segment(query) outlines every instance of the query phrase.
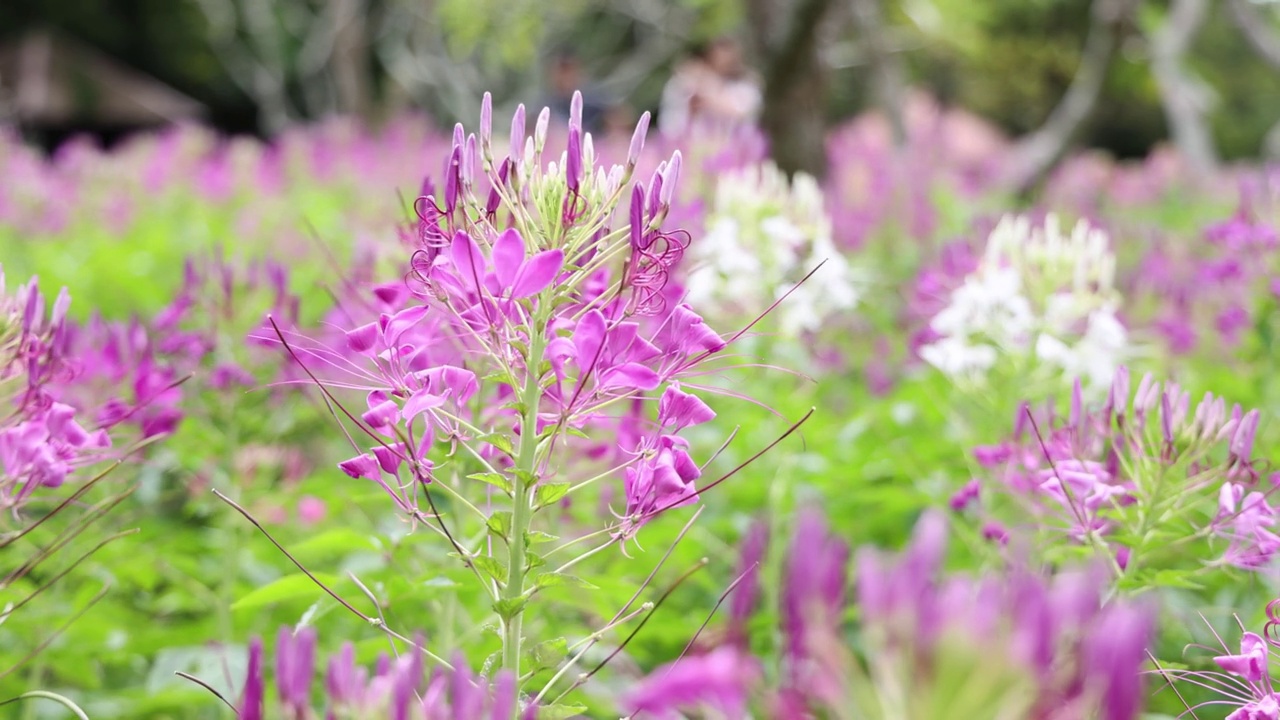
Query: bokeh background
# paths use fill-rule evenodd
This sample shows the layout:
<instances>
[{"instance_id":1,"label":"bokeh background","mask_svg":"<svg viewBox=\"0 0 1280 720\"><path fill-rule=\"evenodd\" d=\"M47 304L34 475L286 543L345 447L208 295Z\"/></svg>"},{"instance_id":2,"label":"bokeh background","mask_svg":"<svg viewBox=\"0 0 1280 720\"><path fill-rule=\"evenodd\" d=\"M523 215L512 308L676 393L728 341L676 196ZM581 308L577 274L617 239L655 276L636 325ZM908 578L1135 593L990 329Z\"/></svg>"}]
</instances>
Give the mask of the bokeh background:
<instances>
[{"instance_id":1,"label":"bokeh background","mask_svg":"<svg viewBox=\"0 0 1280 720\"><path fill-rule=\"evenodd\" d=\"M537 101L553 89L556 61L570 55L579 62L584 90L631 110L656 109L671 68L697 44L728 34L742 40L747 61L769 86L766 116L782 113L792 126L806 113L833 122L872 107L900 108L910 88L975 113L1014 135L1042 129L1075 81L1096 82L1070 140L1127 157L1143 156L1157 143L1204 134L1215 158L1236 159L1280 152L1280 12L1271 0L1125 0L554 0L327 0L51 0L21 0L0 6L0 118L19 122L32 137L50 145L79 130L114 138L141 125L195 117L227 132L262 134L338 112L379 122L408 109L422 110L444 127L472 115L480 93L491 90L500 105Z\"/></svg>"},{"instance_id":2,"label":"bokeh background","mask_svg":"<svg viewBox=\"0 0 1280 720\"><path fill-rule=\"evenodd\" d=\"M479 668L496 648L487 607L440 542L407 532L380 489L352 483L334 467L351 454L320 397L300 385L278 346L245 343L268 311L318 336L375 310L369 287L403 277L406 237L424 175L441 183L455 121L475 130L483 92L492 92L499 129L519 104L565 108L572 88L583 89L601 158L620 161L641 112L657 114L638 177L680 147L686 161L670 222L702 239L727 218L747 229L781 218L823 239L785 269L800 276L827 257L825 284L789 305L818 322L800 332L779 331L788 308L764 320L748 351L807 377L751 366L728 381L760 402L728 404L691 438L705 458L731 433L737 440L708 466L708 474L730 470L816 407L804 430L704 498L706 511L671 566L713 559L585 693L589 717L609 717L618 693L682 651L730 582L742 533L763 517L784 537L794 507L818 503L848 544L900 547L923 508L942 507L979 472L973 449L1002 441L1022 401L1069 402L1069 380L996 376L979 390L961 387L917 355L930 321L978 265L987 235L1003 213L1024 210L1088 219L1111 235L1133 373L1175 378L1196 398L1208 390L1271 417L1280 405L1276 217L1280 183L1264 169L1280 156L1280 0L0 0L0 260L12 284L38 273L48 297L66 284L85 348L101 345L85 404L166 387L155 421L164 436L119 472L132 494L109 518L110 528L140 530L96 552L19 622L0 624L0 669L0 700L34 686L73 695L95 718L231 718L229 709L175 672L202 678L231 697L239 691L248 639L301 623L321 627L324 653L351 640L362 663L388 651L387 638L331 601L211 489L230 495L347 599L376 602L393 628L426 631L440 653L463 649ZM1161 658L1208 638L1195 613L1234 633L1233 611L1257 628L1277 576L1218 568L1207 578L1172 572L1151 582L1170 591ZM737 73L762 99L739 134L670 133L669 83L696 55L729 39L736 48ZM601 590L556 592L538 632L583 633L622 605L688 519L674 513L646 527L641 559L603 553L585 565ZM726 333L755 319L776 297L762 280L705 309L709 324ZM605 488L553 518L566 534L600 524L620 488ZM992 552L975 526L956 531L957 566L975 568ZM751 180L768 155L785 171L814 175L806 191ZM837 264L858 296L856 306L829 307ZM64 718L61 708L28 703L0 717ZM1256 456L1274 461L1277 426L1264 420ZM779 244L766 231L740 237L762 257ZM743 198L719 197L719 180L736 172ZM1164 719L1183 709L1167 692L1151 703ZM753 621L767 636L776 617ZM108 530L81 537L88 548Z\"/></svg>"}]
</instances>

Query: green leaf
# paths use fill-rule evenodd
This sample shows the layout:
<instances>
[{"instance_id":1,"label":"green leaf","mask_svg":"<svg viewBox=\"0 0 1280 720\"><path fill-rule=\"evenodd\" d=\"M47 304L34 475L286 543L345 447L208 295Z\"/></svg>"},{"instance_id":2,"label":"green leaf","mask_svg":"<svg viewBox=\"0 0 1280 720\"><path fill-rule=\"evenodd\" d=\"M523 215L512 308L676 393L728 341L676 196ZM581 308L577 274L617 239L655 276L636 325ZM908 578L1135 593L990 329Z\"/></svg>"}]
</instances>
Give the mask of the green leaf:
<instances>
[{"instance_id":1,"label":"green leaf","mask_svg":"<svg viewBox=\"0 0 1280 720\"><path fill-rule=\"evenodd\" d=\"M584 431L578 428L567 426L561 427L561 432L571 436L589 440L591 437Z\"/></svg>"},{"instance_id":2,"label":"green leaf","mask_svg":"<svg viewBox=\"0 0 1280 720\"><path fill-rule=\"evenodd\" d=\"M498 433L491 433L480 438L480 441L487 443L501 451L510 455L514 455L514 447L510 439L506 434Z\"/></svg>"},{"instance_id":3,"label":"green leaf","mask_svg":"<svg viewBox=\"0 0 1280 720\"><path fill-rule=\"evenodd\" d=\"M486 383L491 383L496 382L510 385L514 387L515 383L511 375L507 371L499 370L486 375L481 379Z\"/></svg>"},{"instance_id":4,"label":"green leaf","mask_svg":"<svg viewBox=\"0 0 1280 720\"><path fill-rule=\"evenodd\" d=\"M490 556L476 556L473 560L474 565L482 570L500 583L505 583L507 576L507 569L506 564Z\"/></svg>"},{"instance_id":5,"label":"green leaf","mask_svg":"<svg viewBox=\"0 0 1280 720\"><path fill-rule=\"evenodd\" d=\"M529 531L525 533L526 543L530 545L557 541L560 537L540 531Z\"/></svg>"},{"instance_id":6,"label":"green leaf","mask_svg":"<svg viewBox=\"0 0 1280 720\"><path fill-rule=\"evenodd\" d=\"M532 552L526 551L526 569L530 570L547 565L545 559L541 556Z\"/></svg>"},{"instance_id":7,"label":"green leaf","mask_svg":"<svg viewBox=\"0 0 1280 720\"><path fill-rule=\"evenodd\" d=\"M524 657L524 663L528 670L533 672L558 666L568 654L568 644L566 638L562 637L545 641L525 650Z\"/></svg>"},{"instance_id":8,"label":"green leaf","mask_svg":"<svg viewBox=\"0 0 1280 720\"><path fill-rule=\"evenodd\" d=\"M535 587L540 588L562 586L572 586L587 589L596 589L596 586L576 576L556 572L539 574L535 581Z\"/></svg>"},{"instance_id":9,"label":"green leaf","mask_svg":"<svg viewBox=\"0 0 1280 720\"><path fill-rule=\"evenodd\" d=\"M323 592L309 577L301 573L296 573L278 579L245 595L230 606L233 611L256 608L275 603L311 597ZM333 585L339 580L335 577L314 572L315 578L327 585Z\"/></svg>"},{"instance_id":10,"label":"green leaf","mask_svg":"<svg viewBox=\"0 0 1280 720\"><path fill-rule=\"evenodd\" d=\"M291 551L294 555L302 557L330 557L344 555L351 551L358 550L378 550L377 543L372 537L349 528L336 528L310 538L292 547Z\"/></svg>"},{"instance_id":11,"label":"green leaf","mask_svg":"<svg viewBox=\"0 0 1280 720\"><path fill-rule=\"evenodd\" d=\"M566 496L571 486L567 483L543 483L536 488L534 499L536 508L545 507L556 502Z\"/></svg>"},{"instance_id":12,"label":"green leaf","mask_svg":"<svg viewBox=\"0 0 1280 720\"><path fill-rule=\"evenodd\" d=\"M587 706L580 704L554 704L552 705L538 708L537 713L538 720L566 720L582 713L587 710Z\"/></svg>"},{"instance_id":13,"label":"green leaf","mask_svg":"<svg viewBox=\"0 0 1280 720\"><path fill-rule=\"evenodd\" d=\"M481 472L466 476L470 479L476 480L496 486L509 495L512 490L510 480L504 474L493 472Z\"/></svg>"},{"instance_id":14,"label":"green leaf","mask_svg":"<svg viewBox=\"0 0 1280 720\"><path fill-rule=\"evenodd\" d=\"M517 614L522 611L528 602L528 598L523 596L512 598L506 598L500 599L493 604L493 609L504 621L508 621Z\"/></svg>"},{"instance_id":15,"label":"green leaf","mask_svg":"<svg viewBox=\"0 0 1280 720\"><path fill-rule=\"evenodd\" d=\"M480 670L480 674L485 677L491 676L493 668L497 667L501 661L502 655L502 651L498 650L487 656ZM500 638L502 633L496 633Z\"/></svg>"},{"instance_id":16,"label":"green leaf","mask_svg":"<svg viewBox=\"0 0 1280 720\"><path fill-rule=\"evenodd\" d=\"M505 540L510 538L512 515L511 511L495 511L488 519L486 523L490 531L499 537Z\"/></svg>"}]
</instances>

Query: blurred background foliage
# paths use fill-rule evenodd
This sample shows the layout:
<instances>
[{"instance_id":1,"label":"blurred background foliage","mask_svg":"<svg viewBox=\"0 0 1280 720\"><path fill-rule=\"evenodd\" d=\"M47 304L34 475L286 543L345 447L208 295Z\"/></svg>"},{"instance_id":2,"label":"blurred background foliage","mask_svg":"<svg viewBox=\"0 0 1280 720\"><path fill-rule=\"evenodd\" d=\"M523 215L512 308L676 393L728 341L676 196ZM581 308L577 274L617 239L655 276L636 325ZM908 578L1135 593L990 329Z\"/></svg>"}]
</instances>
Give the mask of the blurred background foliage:
<instances>
[{"instance_id":1,"label":"blurred background foliage","mask_svg":"<svg viewBox=\"0 0 1280 720\"><path fill-rule=\"evenodd\" d=\"M552 57L570 51L583 61L593 87L637 110L655 108L670 67L696 42L724 34L744 34L747 4L786 0L610 0L606 2L513 0L277 0L268 4L250 0L24 0L0 4L0 44L34 29L55 28L202 102L213 125L230 132L270 132L288 123L340 111L384 119L409 106L422 108L444 125L469 115L486 88L501 102L538 102ZM905 59L912 84L991 119L1012 134L1028 133L1043 123L1073 80L1090 20L1091 4L1080 0L890 0L882 4L889 49ZM1280 73L1252 48L1221 3L1213 3L1195 34L1185 62L1190 75L1210 90L1207 118L1219 153L1225 160L1257 155L1280 116ZM1157 27L1169 10L1169 1L1143 2L1107 73L1103 96L1076 141L1126 157L1141 155L1169 135L1143 29ZM847 117L870 105L866 62L849 19L851 3L832 0L815 38L832 69L827 109L830 121ZM1280 35L1280 3L1245 0Z\"/></svg>"}]
</instances>

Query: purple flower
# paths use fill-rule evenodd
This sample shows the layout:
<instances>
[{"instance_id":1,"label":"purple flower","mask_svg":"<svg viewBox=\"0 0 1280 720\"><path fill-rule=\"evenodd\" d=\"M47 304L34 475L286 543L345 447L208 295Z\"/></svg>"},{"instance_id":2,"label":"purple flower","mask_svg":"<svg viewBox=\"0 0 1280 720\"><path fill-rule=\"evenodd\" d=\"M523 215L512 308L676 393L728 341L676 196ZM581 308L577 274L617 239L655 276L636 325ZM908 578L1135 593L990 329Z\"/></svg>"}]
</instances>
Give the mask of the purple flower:
<instances>
[{"instance_id":1,"label":"purple flower","mask_svg":"<svg viewBox=\"0 0 1280 720\"><path fill-rule=\"evenodd\" d=\"M256 638L250 642L248 664L245 683L241 699L237 706L238 717L242 720L264 720L264 696L265 692L262 672L263 668L262 663L263 646L260 639Z\"/></svg>"},{"instance_id":2,"label":"purple flower","mask_svg":"<svg viewBox=\"0 0 1280 720\"><path fill-rule=\"evenodd\" d=\"M835 633L840 620L845 600L850 552L846 543L829 533L822 512L809 506L798 511L785 566L781 605L782 628L787 640L787 651L794 657L803 657L808 653L809 639L814 633Z\"/></svg>"},{"instance_id":3,"label":"purple flower","mask_svg":"<svg viewBox=\"0 0 1280 720\"><path fill-rule=\"evenodd\" d=\"M730 646L724 646L704 655L685 658L655 670L625 695L621 703L630 715L650 715L661 718L677 718L682 716L680 712L701 709L710 710L725 718L744 718L748 695L759 674L755 660Z\"/></svg>"},{"instance_id":4,"label":"purple flower","mask_svg":"<svg viewBox=\"0 0 1280 720\"><path fill-rule=\"evenodd\" d=\"M708 422L715 418L715 412L696 396L683 392L673 384L665 390L659 402L659 424L664 427L671 425L673 432L677 432L687 427Z\"/></svg>"},{"instance_id":5,"label":"purple flower","mask_svg":"<svg viewBox=\"0 0 1280 720\"><path fill-rule=\"evenodd\" d=\"M314 659L316 635L314 628L301 628L296 635L288 627L282 627L278 634L276 650L276 685L281 704L292 714L297 717L302 717L310 705L310 689L314 668Z\"/></svg>"},{"instance_id":6,"label":"purple flower","mask_svg":"<svg viewBox=\"0 0 1280 720\"><path fill-rule=\"evenodd\" d=\"M1229 654L1215 657L1214 662L1225 671L1241 677L1248 683L1259 683L1268 673L1268 653L1266 641L1260 636L1254 633L1247 632L1242 635L1240 652L1236 654Z\"/></svg>"},{"instance_id":7,"label":"purple flower","mask_svg":"<svg viewBox=\"0 0 1280 720\"><path fill-rule=\"evenodd\" d=\"M620 531L622 537L631 537L644 523L666 510L698 502L698 495L695 482L701 475L701 471L688 454L686 441L678 436L662 435L652 445L645 443L639 448L640 460L626 470L624 484L627 503L624 524Z\"/></svg>"}]
</instances>

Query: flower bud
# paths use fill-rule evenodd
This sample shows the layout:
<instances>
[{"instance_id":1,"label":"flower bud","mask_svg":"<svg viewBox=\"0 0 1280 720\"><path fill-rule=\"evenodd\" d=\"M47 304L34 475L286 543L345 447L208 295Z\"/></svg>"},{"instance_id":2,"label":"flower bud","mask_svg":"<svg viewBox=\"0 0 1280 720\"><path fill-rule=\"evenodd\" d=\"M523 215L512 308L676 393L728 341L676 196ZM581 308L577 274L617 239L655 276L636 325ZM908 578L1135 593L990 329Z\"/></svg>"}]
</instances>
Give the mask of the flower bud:
<instances>
[{"instance_id":1,"label":"flower bud","mask_svg":"<svg viewBox=\"0 0 1280 720\"><path fill-rule=\"evenodd\" d=\"M509 157L518 162L524 144L525 136L526 111L524 105L520 104L513 115L512 119L508 152Z\"/></svg>"},{"instance_id":2,"label":"flower bud","mask_svg":"<svg viewBox=\"0 0 1280 720\"><path fill-rule=\"evenodd\" d=\"M680 172L682 159L681 153L677 150L672 156L671 160L666 169L663 176L663 181L660 196L660 200L663 207L669 207Z\"/></svg>"},{"instance_id":3,"label":"flower bud","mask_svg":"<svg viewBox=\"0 0 1280 720\"><path fill-rule=\"evenodd\" d=\"M637 163L641 152L644 146L650 122L650 114L647 110L641 116L633 133L629 147L627 159L627 167L634 167Z\"/></svg>"},{"instance_id":4,"label":"flower bud","mask_svg":"<svg viewBox=\"0 0 1280 720\"><path fill-rule=\"evenodd\" d=\"M550 109L544 107L537 118L534 135L534 145L535 153L540 153L545 144L550 118Z\"/></svg>"},{"instance_id":5,"label":"flower bud","mask_svg":"<svg viewBox=\"0 0 1280 720\"><path fill-rule=\"evenodd\" d=\"M490 92L485 92L483 96L480 117L480 141L482 149L488 154L492 140L492 100Z\"/></svg>"}]
</instances>

